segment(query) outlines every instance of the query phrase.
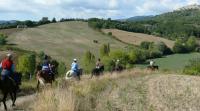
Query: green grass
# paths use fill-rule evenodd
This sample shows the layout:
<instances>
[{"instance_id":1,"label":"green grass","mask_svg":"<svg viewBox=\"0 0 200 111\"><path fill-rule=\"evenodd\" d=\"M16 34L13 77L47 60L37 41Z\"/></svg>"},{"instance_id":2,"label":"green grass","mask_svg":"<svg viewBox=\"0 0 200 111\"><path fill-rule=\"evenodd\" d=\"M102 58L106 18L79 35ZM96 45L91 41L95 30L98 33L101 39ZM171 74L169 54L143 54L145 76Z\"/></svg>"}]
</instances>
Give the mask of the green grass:
<instances>
[{"instance_id":1,"label":"green grass","mask_svg":"<svg viewBox=\"0 0 200 111\"><path fill-rule=\"evenodd\" d=\"M181 70L188 64L189 60L193 59L194 58L200 57L200 53L192 53L188 54L176 54L163 57L164 58L152 59L156 62L154 63L159 66L161 70L175 70L173 71ZM150 64L146 64L144 65L135 65L138 67L144 68L148 65Z\"/></svg>"},{"instance_id":2,"label":"green grass","mask_svg":"<svg viewBox=\"0 0 200 111\"><path fill-rule=\"evenodd\" d=\"M17 47L24 49L38 52L43 51L59 61L63 61L69 65L74 57L80 59L83 54L88 50L89 50L93 53L98 57L99 48L102 44L106 43L110 43L111 47L111 49L115 49L122 48L126 46L125 44L120 42L109 36L103 34L88 27L88 26L87 22L81 22L75 21L73 22L69 22L55 23L44 25L34 28L29 28L27 29L11 35L7 39L9 43L17 44ZM93 40L98 40L98 44L93 43Z\"/></svg>"}]
</instances>

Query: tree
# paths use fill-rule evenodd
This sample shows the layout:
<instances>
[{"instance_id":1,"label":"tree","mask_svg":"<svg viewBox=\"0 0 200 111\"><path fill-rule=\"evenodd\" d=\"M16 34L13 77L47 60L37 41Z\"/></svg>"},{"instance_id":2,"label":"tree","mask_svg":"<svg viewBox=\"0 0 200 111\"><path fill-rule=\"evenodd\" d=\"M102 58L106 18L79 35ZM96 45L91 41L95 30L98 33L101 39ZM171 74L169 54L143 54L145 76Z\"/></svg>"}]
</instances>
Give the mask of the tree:
<instances>
[{"instance_id":1,"label":"tree","mask_svg":"<svg viewBox=\"0 0 200 111\"><path fill-rule=\"evenodd\" d=\"M52 23L56 23L57 22L55 16L52 20Z\"/></svg>"},{"instance_id":2,"label":"tree","mask_svg":"<svg viewBox=\"0 0 200 111\"><path fill-rule=\"evenodd\" d=\"M103 44L100 48L100 55L101 57L106 56L108 56L110 52L110 45L108 44Z\"/></svg>"},{"instance_id":3,"label":"tree","mask_svg":"<svg viewBox=\"0 0 200 111\"><path fill-rule=\"evenodd\" d=\"M93 70L91 69L95 67L95 56L89 51L87 51L84 55L82 59L82 64L84 69L86 73L90 73L91 70Z\"/></svg>"},{"instance_id":4,"label":"tree","mask_svg":"<svg viewBox=\"0 0 200 111\"><path fill-rule=\"evenodd\" d=\"M3 35L5 34L0 34L0 45L5 45L7 41L6 40L7 36Z\"/></svg>"},{"instance_id":5,"label":"tree","mask_svg":"<svg viewBox=\"0 0 200 111\"><path fill-rule=\"evenodd\" d=\"M36 64L36 56L33 54L27 54L23 55L18 58L17 71L22 72L20 73L24 73L23 74L26 78L30 78L28 77L33 74L35 70Z\"/></svg>"},{"instance_id":6,"label":"tree","mask_svg":"<svg viewBox=\"0 0 200 111\"><path fill-rule=\"evenodd\" d=\"M187 53L188 52L186 47L186 43L182 40L181 39L177 39L174 45L173 50L175 53Z\"/></svg>"},{"instance_id":7,"label":"tree","mask_svg":"<svg viewBox=\"0 0 200 111\"><path fill-rule=\"evenodd\" d=\"M186 43L186 44L188 51L194 51L196 49L197 45L197 41L195 37L193 36L189 37L189 38Z\"/></svg>"}]
</instances>

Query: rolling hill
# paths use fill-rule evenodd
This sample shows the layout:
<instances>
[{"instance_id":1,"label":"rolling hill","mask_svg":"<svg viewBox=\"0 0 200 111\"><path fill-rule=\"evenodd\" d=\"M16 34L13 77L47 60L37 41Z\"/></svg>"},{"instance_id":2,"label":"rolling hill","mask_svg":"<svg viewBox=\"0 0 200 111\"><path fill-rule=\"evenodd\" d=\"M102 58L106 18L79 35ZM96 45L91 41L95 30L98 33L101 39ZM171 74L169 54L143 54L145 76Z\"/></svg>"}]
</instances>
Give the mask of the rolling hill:
<instances>
[{"instance_id":1,"label":"rolling hill","mask_svg":"<svg viewBox=\"0 0 200 111\"><path fill-rule=\"evenodd\" d=\"M44 25L37 27L33 28L29 28L19 32L11 34L8 39L8 42L13 44L17 44L17 47L28 50L30 50L38 52L43 51L48 54L52 56L52 57L70 64L73 58L77 58L80 59L83 54L88 50L92 52L97 56L98 56L99 48L102 44L106 43L110 43L111 47L111 49L115 49L122 48L126 45L108 36L102 34L102 33L89 28L87 22L81 22L75 21L73 22L69 22L55 23ZM98 41L98 43L93 43L93 39Z\"/></svg>"},{"instance_id":2,"label":"rolling hill","mask_svg":"<svg viewBox=\"0 0 200 111\"><path fill-rule=\"evenodd\" d=\"M173 41L159 37L158 37L151 35L144 34L140 33L136 33L124 31L116 29L103 29L103 32L108 33L108 32L112 32L112 35L116 37L118 39L124 42L135 45L140 45L140 43L145 41L154 42L164 42L168 47L172 48L174 44L174 41Z\"/></svg>"}]
</instances>

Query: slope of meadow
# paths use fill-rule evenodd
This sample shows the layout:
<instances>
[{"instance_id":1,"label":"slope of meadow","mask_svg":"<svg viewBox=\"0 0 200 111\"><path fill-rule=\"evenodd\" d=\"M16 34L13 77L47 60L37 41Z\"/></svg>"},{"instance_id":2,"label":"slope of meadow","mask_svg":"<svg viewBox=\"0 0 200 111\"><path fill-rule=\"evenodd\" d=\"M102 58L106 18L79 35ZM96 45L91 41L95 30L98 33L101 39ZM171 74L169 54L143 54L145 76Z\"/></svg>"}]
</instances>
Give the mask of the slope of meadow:
<instances>
[{"instance_id":1,"label":"slope of meadow","mask_svg":"<svg viewBox=\"0 0 200 111\"><path fill-rule=\"evenodd\" d=\"M92 51L94 54L98 55L100 45L104 43L110 43L112 49L115 49L122 48L126 45L112 38L90 28L88 26L87 22L63 22L61 23L55 23L44 25L34 28L29 28L22 31L21 32L10 35L8 39L9 43L17 44L17 46L23 49L37 51L37 52L42 51L46 53L59 60L61 60L67 63L70 63L72 58L80 58L83 53L88 50ZM93 43L93 40L98 40L99 43Z\"/></svg>"},{"instance_id":2,"label":"slope of meadow","mask_svg":"<svg viewBox=\"0 0 200 111\"><path fill-rule=\"evenodd\" d=\"M164 42L168 47L172 48L174 44L174 42L170 40L155 36L151 35L144 34L140 33L129 32L116 29L103 29L104 34L105 33L112 32L112 35L116 37L118 39L124 42L135 45L140 45L140 43L145 41L152 42Z\"/></svg>"},{"instance_id":3,"label":"slope of meadow","mask_svg":"<svg viewBox=\"0 0 200 111\"><path fill-rule=\"evenodd\" d=\"M34 103L33 107L33 111L41 111L39 110L48 111L199 111L200 109L199 103L200 93L199 94L200 86L200 77L183 75L166 74L159 74L162 72L155 72L143 71L135 69L134 70L125 72L121 74L114 74L112 75L108 74L102 77L94 79L84 79L79 82L65 81L61 81L57 88L51 89L47 89L41 92L38 97Z\"/></svg>"}]
</instances>

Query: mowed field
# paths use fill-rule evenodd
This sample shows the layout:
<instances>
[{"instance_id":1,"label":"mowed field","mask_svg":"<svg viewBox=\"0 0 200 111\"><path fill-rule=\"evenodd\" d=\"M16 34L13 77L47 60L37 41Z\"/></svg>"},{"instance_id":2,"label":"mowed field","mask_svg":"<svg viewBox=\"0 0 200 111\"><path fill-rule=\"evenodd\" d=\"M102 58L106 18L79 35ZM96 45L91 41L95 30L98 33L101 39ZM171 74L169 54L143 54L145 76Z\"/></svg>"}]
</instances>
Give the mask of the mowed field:
<instances>
[{"instance_id":1,"label":"mowed field","mask_svg":"<svg viewBox=\"0 0 200 111\"><path fill-rule=\"evenodd\" d=\"M10 28L12 29L0 29L0 33L8 36L10 35L21 31L25 29Z\"/></svg>"},{"instance_id":2,"label":"mowed field","mask_svg":"<svg viewBox=\"0 0 200 111\"><path fill-rule=\"evenodd\" d=\"M154 60L156 65L158 65L161 70L171 70L178 71L182 70L185 66L189 64L189 61L193 59L198 58L200 57L200 53L191 53L189 54L177 54L161 57L163 58L152 59ZM148 64L136 65L137 67L146 68L149 63Z\"/></svg>"},{"instance_id":3,"label":"mowed field","mask_svg":"<svg viewBox=\"0 0 200 111\"><path fill-rule=\"evenodd\" d=\"M100 46L105 43L110 43L111 49L117 49L125 47L126 45L116 40L111 37L104 35L103 34L88 27L88 23L86 22L76 22L72 21L74 22L69 22L55 23L44 25L38 27L25 29L24 30L17 33L11 34L8 39L9 43L17 44L17 47L28 50L36 51L38 52L43 51L48 54L52 56L52 57L69 64L73 60L71 59L76 58L80 59L83 54L88 50L89 50L97 56L98 56ZM93 43L93 40L96 40L100 43Z\"/></svg>"},{"instance_id":4,"label":"mowed field","mask_svg":"<svg viewBox=\"0 0 200 111\"><path fill-rule=\"evenodd\" d=\"M173 41L159 37L158 37L151 35L144 34L140 33L136 33L124 31L116 29L104 29L102 30L105 34L106 33L112 32L112 35L116 37L118 39L127 43L135 45L140 45L140 43L144 41L153 42L161 42L161 41L165 43L168 47L172 48L174 44L174 41Z\"/></svg>"}]
</instances>

